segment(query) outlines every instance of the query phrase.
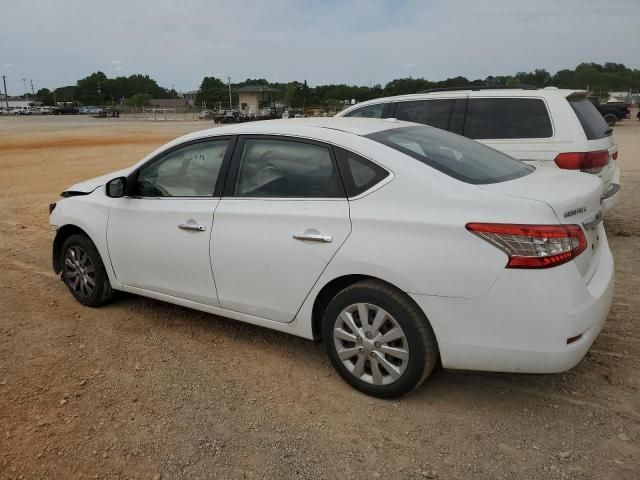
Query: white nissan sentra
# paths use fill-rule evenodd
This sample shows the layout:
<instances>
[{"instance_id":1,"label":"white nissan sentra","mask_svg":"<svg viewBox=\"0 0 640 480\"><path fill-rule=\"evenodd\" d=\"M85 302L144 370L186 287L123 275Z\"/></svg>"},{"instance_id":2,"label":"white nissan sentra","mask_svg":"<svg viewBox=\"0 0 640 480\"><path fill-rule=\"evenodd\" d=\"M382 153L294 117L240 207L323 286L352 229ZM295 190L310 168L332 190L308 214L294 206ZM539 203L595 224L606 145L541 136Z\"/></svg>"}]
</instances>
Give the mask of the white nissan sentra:
<instances>
[{"instance_id":1,"label":"white nissan sentra","mask_svg":"<svg viewBox=\"0 0 640 480\"><path fill-rule=\"evenodd\" d=\"M528 165L474 141L436 128L393 120L334 118L255 122L200 131L170 142L128 169L73 185L50 208L50 222L57 230L53 244L53 266L77 301L92 308L108 302L115 290L134 293L312 339L322 339L333 366L348 383L367 394L382 397L400 396L420 386L440 360L443 368L508 372L549 373L570 369L583 358L604 324L612 300L614 265L602 221L600 179L592 175Z\"/></svg>"}]
</instances>

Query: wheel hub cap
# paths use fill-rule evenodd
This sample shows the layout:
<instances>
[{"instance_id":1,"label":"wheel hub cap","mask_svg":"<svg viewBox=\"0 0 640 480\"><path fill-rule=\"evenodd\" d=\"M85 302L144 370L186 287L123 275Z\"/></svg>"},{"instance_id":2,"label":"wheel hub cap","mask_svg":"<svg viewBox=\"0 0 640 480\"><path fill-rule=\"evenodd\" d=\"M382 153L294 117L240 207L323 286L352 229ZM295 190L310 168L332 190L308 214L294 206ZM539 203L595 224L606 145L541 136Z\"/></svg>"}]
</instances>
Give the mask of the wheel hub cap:
<instances>
[{"instance_id":1,"label":"wheel hub cap","mask_svg":"<svg viewBox=\"0 0 640 480\"><path fill-rule=\"evenodd\" d=\"M360 380L375 385L385 385L393 383L399 379L407 368L409 357L409 348L406 335L396 320L387 312L375 305L364 303L358 303L345 308L337 318L334 327L334 342L339 358L350 373Z\"/></svg>"}]
</instances>

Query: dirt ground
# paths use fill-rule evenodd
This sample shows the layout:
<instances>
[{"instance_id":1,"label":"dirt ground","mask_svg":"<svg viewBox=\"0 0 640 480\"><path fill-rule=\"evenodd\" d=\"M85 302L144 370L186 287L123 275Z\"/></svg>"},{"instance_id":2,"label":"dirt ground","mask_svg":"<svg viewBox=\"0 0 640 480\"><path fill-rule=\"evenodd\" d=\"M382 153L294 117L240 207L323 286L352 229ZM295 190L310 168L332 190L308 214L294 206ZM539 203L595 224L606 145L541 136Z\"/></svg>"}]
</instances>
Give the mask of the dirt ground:
<instances>
[{"instance_id":1,"label":"dirt ground","mask_svg":"<svg viewBox=\"0 0 640 480\"><path fill-rule=\"evenodd\" d=\"M585 360L566 374L539 376L438 371L414 394L396 401L374 400L353 390L334 373L319 344L140 297L126 296L101 310L79 306L51 270L50 250L53 233L49 230L47 206L70 184L130 165L157 146L181 134L207 127L205 122L150 122L110 119L41 117L0 119L0 479L115 478L345 479L376 478L399 479L639 479L640 471L640 123L634 117L614 127L619 148L623 191L621 202L607 219L606 226L616 261L616 293L609 319Z\"/></svg>"}]
</instances>

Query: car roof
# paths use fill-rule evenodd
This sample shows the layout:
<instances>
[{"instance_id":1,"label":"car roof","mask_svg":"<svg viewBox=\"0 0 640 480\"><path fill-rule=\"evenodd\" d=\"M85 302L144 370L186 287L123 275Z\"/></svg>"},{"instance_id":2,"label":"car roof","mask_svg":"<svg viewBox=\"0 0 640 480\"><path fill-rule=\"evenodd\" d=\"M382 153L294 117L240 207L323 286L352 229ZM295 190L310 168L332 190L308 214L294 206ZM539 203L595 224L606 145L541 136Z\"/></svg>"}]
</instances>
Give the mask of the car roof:
<instances>
[{"instance_id":1,"label":"car roof","mask_svg":"<svg viewBox=\"0 0 640 480\"><path fill-rule=\"evenodd\" d=\"M249 134L317 136L323 137L331 131L337 131L360 136L365 136L377 132L407 126L413 126L417 124L393 119L380 119L345 117L312 117L308 118L295 118L289 119L267 120L236 124L222 126L196 132L183 137L181 141L211 136Z\"/></svg>"},{"instance_id":2,"label":"car roof","mask_svg":"<svg viewBox=\"0 0 640 480\"><path fill-rule=\"evenodd\" d=\"M540 89L524 89L520 88L506 89L475 89L473 87L456 90L426 92L385 97L365 101L349 107L340 112L339 115L363 106L400 101L406 101L445 98L468 97L504 97L511 98L516 97L520 98L533 97L547 97L560 96L565 98L572 96L584 96L588 93L584 90L568 89L561 89L554 87L547 87Z\"/></svg>"}]
</instances>

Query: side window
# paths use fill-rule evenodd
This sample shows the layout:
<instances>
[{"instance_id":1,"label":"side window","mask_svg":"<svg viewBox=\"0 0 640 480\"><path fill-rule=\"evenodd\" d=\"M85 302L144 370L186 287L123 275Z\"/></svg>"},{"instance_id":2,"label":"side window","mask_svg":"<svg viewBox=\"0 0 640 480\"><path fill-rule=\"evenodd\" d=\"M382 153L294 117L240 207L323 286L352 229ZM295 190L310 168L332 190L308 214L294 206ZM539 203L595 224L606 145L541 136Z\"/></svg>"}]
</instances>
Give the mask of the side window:
<instances>
[{"instance_id":1,"label":"side window","mask_svg":"<svg viewBox=\"0 0 640 480\"><path fill-rule=\"evenodd\" d=\"M159 159L143 167L138 174L135 191L136 195L147 197L197 197L212 196L214 191L217 178L228 144L227 139L201 142L179 148L163 156Z\"/></svg>"},{"instance_id":2,"label":"side window","mask_svg":"<svg viewBox=\"0 0 640 480\"><path fill-rule=\"evenodd\" d=\"M336 147L335 149L338 161L345 185L348 197L354 197L364 192L380 182L389 175L389 172L380 166L358 155L346 150Z\"/></svg>"},{"instance_id":3,"label":"side window","mask_svg":"<svg viewBox=\"0 0 640 480\"><path fill-rule=\"evenodd\" d=\"M408 101L397 103L395 112L395 116L398 120L402 120L429 125L441 129L448 129L454 103L454 99L439 99L435 100Z\"/></svg>"},{"instance_id":4,"label":"side window","mask_svg":"<svg viewBox=\"0 0 640 480\"><path fill-rule=\"evenodd\" d=\"M311 198L344 197L344 193L334 166L329 148L313 144L288 140L247 138L243 143L235 189L235 197L262 197L273 198L278 197Z\"/></svg>"},{"instance_id":5,"label":"side window","mask_svg":"<svg viewBox=\"0 0 640 480\"><path fill-rule=\"evenodd\" d=\"M374 118L383 118L383 114L386 104L382 103L378 104L366 106L359 109L356 109L344 115L346 117L351 117Z\"/></svg>"},{"instance_id":6,"label":"side window","mask_svg":"<svg viewBox=\"0 0 640 480\"><path fill-rule=\"evenodd\" d=\"M470 98L468 102L467 113L464 130L464 135L473 139L500 139L523 138L549 138L554 134L546 105L542 99L530 98Z\"/></svg>"}]
</instances>

